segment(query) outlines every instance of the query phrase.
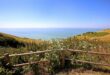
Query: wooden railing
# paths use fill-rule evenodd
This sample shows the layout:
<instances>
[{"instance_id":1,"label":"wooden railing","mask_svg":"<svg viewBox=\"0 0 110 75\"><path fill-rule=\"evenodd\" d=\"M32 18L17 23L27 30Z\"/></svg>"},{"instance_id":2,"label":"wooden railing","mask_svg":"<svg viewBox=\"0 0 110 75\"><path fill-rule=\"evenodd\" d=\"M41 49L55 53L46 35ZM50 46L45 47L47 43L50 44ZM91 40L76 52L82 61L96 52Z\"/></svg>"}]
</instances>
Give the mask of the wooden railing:
<instances>
[{"instance_id":1,"label":"wooden railing","mask_svg":"<svg viewBox=\"0 0 110 75\"><path fill-rule=\"evenodd\" d=\"M106 56L110 56L110 53L103 53L90 51L76 50L70 49L66 49L66 50L67 51L72 52L79 53L83 53L95 55ZM12 54L7 56L6 54L4 57L5 58L9 57L22 56L29 55L38 54L42 54L51 52L54 50L46 50L44 51L40 51L34 52L24 53L16 54ZM15 64L14 67L18 67L32 64L43 63L52 63L47 60L45 61L38 61L30 62L19 64ZM110 64L98 63L87 61L79 60L75 60L75 62L86 63L87 63L91 64L96 65L109 66L110 68ZM59 50L57 51L65 51L65 50ZM72 59L67 59L69 60L70 60ZM65 60L66 60L66 59L62 59ZM63 61L63 63L64 63L64 62Z\"/></svg>"},{"instance_id":2,"label":"wooden railing","mask_svg":"<svg viewBox=\"0 0 110 75\"><path fill-rule=\"evenodd\" d=\"M7 54L3 54L5 55L1 57L0 58L4 58L4 61L6 59L7 61L7 58L10 59L10 57L23 56L29 55L38 54L38 55L41 54L48 53L54 50L46 50L42 51L30 52L17 54L12 54L10 55L6 53ZM46 63L44 62L49 63L49 61L45 60L46 61L42 60L44 61L38 61L30 62L19 64L12 65L15 67L18 67L32 64L43 63L43 62ZM56 50L59 51L63 51L61 50ZM7 63L9 61L8 59Z\"/></svg>"},{"instance_id":3,"label":"wooden railing","mask_svg":"<svg viewBox=\"0 0 110 75\"><path fill-rule=\"evenodd\" d=\"M11 57L18 56L22 56L35 54L40 54L50 52L53 50L47 50L43 51L31 52L26 53L14 54L8 55Z\"/></svg>"},{"instance_id":4,"label":"wooden railing","mask_svg":"<svg viewBox=\"0 0 110 75\"><path fill-rule=\"evenodd\" d=\"M106 56L110 56L110 53L105 53L97 52L89 51L77 50L69 49L67 50L71 52L82 53L90 54L95 55L104 56L108 57ZM96 65L98 65L110 67L110 64L100 63L101 62L98 63L89 61L79 60L75 60L75 62L86 63ZM69 60L69 59L68 58L68 60ZM71 59L70 58L70 60L71 60Z\"/></svg>"}]
</instances>

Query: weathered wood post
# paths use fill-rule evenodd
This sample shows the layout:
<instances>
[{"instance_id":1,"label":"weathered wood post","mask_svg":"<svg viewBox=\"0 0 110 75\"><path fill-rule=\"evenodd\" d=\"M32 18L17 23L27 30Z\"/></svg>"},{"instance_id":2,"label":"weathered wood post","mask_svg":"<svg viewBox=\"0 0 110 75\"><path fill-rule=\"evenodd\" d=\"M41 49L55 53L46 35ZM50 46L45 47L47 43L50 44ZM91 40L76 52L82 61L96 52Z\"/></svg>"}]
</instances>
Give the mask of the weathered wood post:
<instances>
[{"instance_id":1,"label":"weathered wood post","mask_svg":"<svg viewBox=\"0 0 110 75\"><path fill-rule=\"evenodd\" d=\"M10 63L10 58L8 53L4 54L4 55L1 60L1 63L4 68L7 69L11 70L13 68L11 64Z\"/></svg>"},{"instance_id":2,"label":"weathered wood post","mask_svg":"<svg viewBox=\"0 0 110 75\"><path fill-rule=\"evenodd\" d=\"M67 68L67 69L71 67L72 63L71 65L71 60L70 60L72 53L70 51L66 50L65 51L65 68Z\"/></svg>"},{"instance_id":3,"label":"weathered wood post","mask_svg":"<svg viewBox=\"0 0 110 75\"><path fill-rule=\"evenodd\" d=\"M61 69L65 68L64 67L65 62L64 58L65 60L65 54L64 56L63 51L59 53L60 55L59 56Z\"/></svg>"},{"instance_id":4,"label":"weathered wood post","mask_svg":"<svg viewBox=\"0 0 110 75\"><path fill-rule=\"evenodd\" d=\"M10 58L8 53L4 54L4 58L3 56L5 62L8 63L10 62Z\"/></svg>"}]
</instances>

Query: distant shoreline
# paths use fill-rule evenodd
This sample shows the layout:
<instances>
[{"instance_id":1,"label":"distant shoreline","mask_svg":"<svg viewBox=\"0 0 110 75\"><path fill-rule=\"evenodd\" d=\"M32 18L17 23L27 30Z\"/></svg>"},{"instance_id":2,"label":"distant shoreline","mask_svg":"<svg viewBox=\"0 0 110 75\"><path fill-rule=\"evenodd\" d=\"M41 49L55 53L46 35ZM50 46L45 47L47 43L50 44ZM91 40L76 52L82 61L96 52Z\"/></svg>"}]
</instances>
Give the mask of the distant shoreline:
<instances>
[{"instance_id":1,"label":"distant shoreline","mask_svg":"<svg viewBox=\"0 0 110 75\"><path fill-rule=\"evenodd\" d=\"M29 29L25 28L19 28L15 29L15 28L10 29L9 27L9 29L5 28L1 29L3 28L0 28L0 32L9 34L14 35L20 37L26 38L37 39L49 40L59 38L60 39L69 37L81 34L87 32L94 32L99 31L104 29L97 28L93 29L95 28L89 28L91 29L85 28L27 28Z\"/></svg>"}]
</instances>

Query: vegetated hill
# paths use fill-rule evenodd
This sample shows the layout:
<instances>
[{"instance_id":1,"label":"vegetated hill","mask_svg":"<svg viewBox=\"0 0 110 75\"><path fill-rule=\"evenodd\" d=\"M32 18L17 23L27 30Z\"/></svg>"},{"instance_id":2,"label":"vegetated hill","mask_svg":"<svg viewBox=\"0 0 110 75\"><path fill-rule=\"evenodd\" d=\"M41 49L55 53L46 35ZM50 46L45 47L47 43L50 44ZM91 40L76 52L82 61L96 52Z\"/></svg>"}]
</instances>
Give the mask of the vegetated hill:
<instances>
[{"instance_id":1,"label":"vegetated hill","mask_svg":"<svg viewBox=\"0 0 110 75\"><path fill-rule=\"evenodd\" d=\"M12 35L3 33L0 33L0 46L7 47L11 47L15 48L24 47L27 45L38 44L46 41L40 40L36 40L27 38L23 38Z\"/></svg>"},{"instance_id":2,"label":"vegetated hill","mask_svg":"<svg viewBox=\"0 0 110 75\"><path fill-rule=\"evenodd\" d=\"M110 42L110 38L109 40L110 36L110 29L105 29L105 30L94 32L87 32L77 36L77 39L78 37L81 41L81 39L85 39L85 38L89 40L98 40L106 42Z\"/></svg>"},{"instance_id":3,"label":"vegetated hill","mask_svg":"<svg viewBox=\"0 0 110 75\"><path fill-rule=\"evenodd\" d=\"M102 32L109 33L108 35L103 36L99 38L96 38L102 40L103 41L110 42L110 34L110 29L106 29L100 32Z\"/></svg>"},{"instance_id":4,"label":"vegetated hill","mask_svg":"<svg viewBox=\"0 0 110 75\"><path fill-rule=\"evenodd\" d=\"M91 32L83 33L83 34L72 37L66 38L67 39L55 40L50 41L36 40L26 38L22 38L7 34L1 33L0 34L0 53L1 57L4 53L14 54L17 53L33 51L41 50L45 50L47 49L52 50L54 51L52 53L48 54L48 53L43 56L42 55L38 56L34 56L34 55L30 57L31 56L22 57L23 60L28 61L42 60L43 58L41 57L44 57L44 59L50 60L53 65L51 67L52 72L59 69L56 68L62 67L60 66L63 64L60 64L60 57L61 59L63 55L64 56L68 58L71 58L77 60L77 59L80 60L96 62L98 62L106 64L110 64L110 58L109 58L110 56L104 57L106 56L101 56L101 57L97 55L83 54L73 53L65 51L64 50L61 54L57 51L55 51L52 49L71 49L91 51L106 53L110 53L110 40L109 42L107 41L103 41L102 39L108 40L104 38L107 37L108 39L110 34L109 32L110 30L108 29L109 30L104 30L97 32ZM77 64L71 63L73 66L77 67L79 67L77 66L86 68L91 67L95 67L105 69L110 69L109 67L97 66L89 64L90 65L86 64L79 64L81 65ZM14 57L11 62L14 64L18 64L19 58L20 57ZM22 69L24 70L27 68L25 67ZM12 47L16 48L16 50L12 48ZM1 48L2 45L4 48ZM19 48L19 47L23 47L24 48ZM5 48L6 46L8 48ZM30 67L32 68L31 65Z\"/></svg>"},{"instance_id":5,"label":"vegetated hill","mask_svg":"<svg viewBox=\"0 0 110 75\"><path fill-rule=\"evenodd\" d=\"M4 33L0 33L0 46L7 47L11 47L16 48L28 46L38 45L42 43L43 45L43 43L47 43L47 41L39 40L31 39L27 38L23 38L8 34ZM74 36L80 40L86 39L91 40L97 40L97 39L101 41L110 42L110 38L109 40L110 36L110 29L106 29L101 31L95 32L87 32L80 35Z\"/></svg>"},{"instance_id":6,"label":"vegetated hill","mask_svg":"<svg viewBox=\"0 0 110 75\"><path fill-rule=\"evenodd\" d=\"M106 30L102 30L101 32L105 32L110 33L110 29L104 29Z\"/></svg>"}]
</instances>

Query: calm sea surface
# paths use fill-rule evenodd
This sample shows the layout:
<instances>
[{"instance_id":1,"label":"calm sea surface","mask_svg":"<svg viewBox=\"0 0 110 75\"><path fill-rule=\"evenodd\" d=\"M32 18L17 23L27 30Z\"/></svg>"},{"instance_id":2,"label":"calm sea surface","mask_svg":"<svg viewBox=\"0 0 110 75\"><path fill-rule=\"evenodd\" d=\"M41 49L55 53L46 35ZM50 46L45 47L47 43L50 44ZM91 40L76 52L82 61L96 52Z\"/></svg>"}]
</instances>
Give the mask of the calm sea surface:
<instances>
[{"instance_id":1,"label":"calm sea surface","mask_svg":"<svg viewBox=\"0 0 110 75\"><path fill-rule=\"evenodd\" d=\"M42 39L46 40L60 38L65 38L79 34L87 32L93 32L101 30L102 29L96 29L90 28L92 29L88 28L90 29L84 28L80 29L82 28L27 28L29 29L25 28L15 28L17 29L12 28L8 29L10 28L1 28L0 31L1 32L14 35L17 36L29 38L36 39Z\"/></svg>"}]
</instances>

